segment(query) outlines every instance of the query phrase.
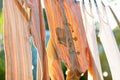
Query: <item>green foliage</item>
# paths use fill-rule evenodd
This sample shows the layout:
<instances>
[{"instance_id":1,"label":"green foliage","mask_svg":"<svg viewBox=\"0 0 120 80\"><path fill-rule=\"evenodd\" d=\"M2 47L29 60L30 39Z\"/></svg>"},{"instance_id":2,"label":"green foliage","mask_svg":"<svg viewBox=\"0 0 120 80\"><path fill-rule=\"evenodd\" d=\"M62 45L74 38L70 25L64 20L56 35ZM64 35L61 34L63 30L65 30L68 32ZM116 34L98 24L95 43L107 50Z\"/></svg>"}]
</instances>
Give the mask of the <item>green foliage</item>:
<instances>
[{"instance_id":1,"label":"green foliage","mask_svg":"<svg viewBox=\"0 0 120 80\"><path fill-rule=\"evenodd\" d=\"M0 26L4 25L3 24L3 14L4 13L0 12Z\"/></svg>"},{"instance_id":2,"label":"green foliage","mask_svg":"<svg viewBox=\"0 0 120 80\"><path fill-rule=\"evenodd\" d=\"M66 74L65 74L67 70L67 69L63 62L61 62L61 64L64 76L64 80L66 78Z\"/></svg>"},{"instance_id":3,"label":"green foliage","mask_svg":"<svg viewBox=\"0 0 120 80\"><path fill-rule=\"evenodd\" d=\"M0 13L2 10L3 3L2 5L3 1L4 0L0 0Z\"/></svg>"},{"instance_id":4,"label":"green foliage","mask_svg":"<svg viewBox=\"0 0 120 80\"><path fill-rule=\"evenodd\" d=\"M3 33L3 26L2 28L3 24L3 17L2 8L2 4L3 0L0 0L0 34Z\"/></svg>"},{"instance_id":5,"label":"green foliage","mask_svg":"<svg viewBox=\"0 0 120 80\"><path fill-rule=\"evenodd\" d=\"M119 48L120 50L120 28L118 27L113 30L116 41Z\"/></svg>"},{"instance_id":6,"label":"green foliage","mask_svg":"<svg viewBox=\"0 0 120 80\"><path fill-rule=\"evenodd\" d=\"M0 51L0 80L5 80L5 61L4 50Z\"/></svg>"},{"instance_id":7,"label":"green foliage","mask_svg":"<svg viewBox=\"0 0 120 80\"><path fill-rule=\"evenodd\" d=\"M2 43L3 39L3 13L0 13L0 45Z\"/></svg>"},{"instance_id":8,"label":"green foliage","mask_svg":"<svg viewBox=\"0 0 120 80\"><path fill-rule=\"evenodd\" d=\"M43 9L44 18L46 30L49 30L48 25L48 23L46 13L45 9Z\"/></svg>"},{"instance_id":9,"label":"green foliage","mask_svg":"<svg viewBox=\"0 0 120 80\"><path fill-rule=\"evenodd\" d=\"M1 50L0 53L0 80L5 80L5 61L4 50ZM3 13L1 12L2 10L2 1L4 0L0 0L0 49L3 41Z\"/></svg>"},{"instance_id":10,"label":"green foliage","mask_svg":"<svg viewBox=\"0 0 120 80\"><path fill-rule=\"evenodd\" d=\"M102 52L101 49L99 47L99 52L101 52L100 54L100 58L102 71L103 73L106 72L108 73L108 76L103 78L105 79L103 80L112 80L111 74L108 62L104 51L102 47ZM99 44L99 45L103 46L100 44Z\"/></svg>"}]
</instances>

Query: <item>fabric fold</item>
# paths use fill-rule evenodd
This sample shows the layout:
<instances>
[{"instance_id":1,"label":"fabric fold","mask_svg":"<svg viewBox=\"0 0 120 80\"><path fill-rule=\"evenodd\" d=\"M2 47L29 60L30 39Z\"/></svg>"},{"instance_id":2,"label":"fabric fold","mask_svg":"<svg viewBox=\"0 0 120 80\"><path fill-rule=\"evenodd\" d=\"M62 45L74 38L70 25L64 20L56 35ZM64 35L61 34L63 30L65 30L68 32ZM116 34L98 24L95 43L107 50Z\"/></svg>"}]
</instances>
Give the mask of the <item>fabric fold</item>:
<instances>
[{"instance_id":1,"label":"fabric fold","mask_svg":"<svg viewBox=\"0 0 120 80\"><path fill-rule=\"evenodd\" d=\"M4 45L5 51L6 67L6 80L33 80L32 73L32 58L31 54L29 38L30 34L29 31L29 27L27 25L29 24L27 20L26 20L24 15L23 15L19 9L17 4L16 4L15 0L10 0L12 1L6 0L3 1L4 3L3 7L4 11Z\"/></svg>"},{"instance_id":2,"label":"fabric fold","mask_svg":"<svg viewBox=\"0 0 120 80\"><path fill-rule=\"evenodd\" d=\"M96 34L96 30L93 22L94 18L94 16L92 10L93 4L92 6L92 1L90 2L87 3L89 4L85 3L87 4L85 5L86 4L82 4L83 16L84 16L83 19L85 22L84 21L85 29L87 37L88 44L90 48L91 52L91 56L93 57L93 61L95 62L95 66L96 66L97 73L94 75L91 74L91 78L92 76L93 80L103 80L102 71L100 63L100 61L98 49L97 41ZM96 79L93 77L95 76L97 76L95 75L100 76ZM87 5L89 5L87 7L85 6ZM92 79L87 78L90 80ZM90 76L89 74L88 76Z\"/></svg>"},{"instance_id":3,"label":"fabric fold","mask_svg":"<svg viewBox=\"0 0 120 80\"><path fill-rule=\"evenodd\" d=\"M89 67L89 57L90 53L89 48L87 44L86 36L83 23L82 20L81 11L78 9L80 9L77 3L72 0L44 0L45 6L46 11L49 25L51 40L52 40L58 55L62 61L63 61L66 66L68 70L67 72L68 72L66 80L69 80L74 79L79 80L80 77L82 73L86 72L86 71Z\"/></svg>"}]
</instances>

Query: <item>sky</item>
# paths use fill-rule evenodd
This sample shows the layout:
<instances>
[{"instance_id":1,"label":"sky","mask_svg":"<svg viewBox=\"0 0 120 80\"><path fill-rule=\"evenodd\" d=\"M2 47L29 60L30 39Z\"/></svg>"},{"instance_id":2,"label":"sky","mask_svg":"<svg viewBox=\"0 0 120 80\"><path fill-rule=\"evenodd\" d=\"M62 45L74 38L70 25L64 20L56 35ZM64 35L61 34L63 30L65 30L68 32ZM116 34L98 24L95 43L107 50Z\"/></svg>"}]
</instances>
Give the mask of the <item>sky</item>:
<instances>
[{"instance_id":1,"label":"sky","mask_svg":"<svg viewBox=\"0 0 120 80\"><path fill-rule=\"evenodd\" d=\"M117 25L117 24L113 16L108 7L108 6L112 6L111 7L117 16L117 17L119 20L120 22L120 0L102 0L103 1L106 6L106 8L108 15L107 13L109 22L111 28L113 29L118 26ZM44 4L43 0L42 1L42 5L44 8ZM99 3L101 0L97 0L98 2L98 6L99 4ZM78 0L76 1L80 1L82 0ZM88 0L86 0L86 1L87 1Z\"/></svg>"},{"instance_id":2,"label":"sky","mask_svg":"<svg viewBox=\"0 0 120 80\"><path fill-rule=\"evenodd\" d=\"M114 18L109 9L108 8L109 4L113 10L114 11L116 15L119 20L120 23L120 0L104 0L102 1L106 4L107 8L108 15L109 21L110 24L112 29L114 29L117 25L117 23L116 23Z\"/></svg>"},{"instance_id":3,"label":"sky","mask_svg":"<svg viewBox=\"0 0 120 80\"><path fill-rule=\"evenodd\" d=\"M100 4L101 6L101 1L103 1L103 2L105 5L107 13L107 18L109 22L110 27L113 29L117 27L117 24L108 6L110 6L112 8L120 22L120 0L100 0L96 0L98 5L100 6L98 6L100 10L101 8ZM95 11L95 6L93 6L93 13L95 13L97 15L95 12L96 10ZM85 0L86 2L89 0ZM92 1L93 0L91 0L91 1ZM102 9L102 11L103 11L103 10ZM104 14L103 13L103 15L104 15ZM104 20L104 17L103 18Z\"/></svg>"}]
</instances>

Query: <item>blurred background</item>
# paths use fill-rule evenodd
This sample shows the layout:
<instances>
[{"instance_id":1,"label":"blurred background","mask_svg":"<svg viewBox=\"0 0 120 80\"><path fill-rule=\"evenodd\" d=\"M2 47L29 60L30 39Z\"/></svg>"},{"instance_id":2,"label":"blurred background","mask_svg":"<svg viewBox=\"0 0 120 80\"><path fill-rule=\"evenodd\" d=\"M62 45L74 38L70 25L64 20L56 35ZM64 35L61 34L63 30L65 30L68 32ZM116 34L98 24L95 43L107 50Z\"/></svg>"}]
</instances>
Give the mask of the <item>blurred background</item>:
<instances>
[{"instance_id":1,"label":"blurred background","mask_svg":"<svg viewBox=\"0 0 120 80\"><path fill-rule=\"evenodd\" d=\"M2 2L4 1L0 0L0 80L5 80L5 57L4 52L3 37L3 22L4 24L3 19L4 19L3 16L2 6L3 6ZM99 53L101 62L102 70L104 78L104 80L112 80L110 71L108 62L107 61L106 56L104 52L104 50L101 43L99 38L97 36L98 45L99 49ZM115 38L117 42L117 44L120 50L120 29L117 25L112 15L110 14L109 20L111 24L111 27L113 31ZM36 80L36 76L34 75L36 75L36 71L37 63L36 64L37 60L36 59L37 55L37 51L33 44L31 38L30 40L31 42L32 56L33 70L34 80ZM119 15L120 17L119 13L120 15L118 8L119 5L118 0L104 0L106 4L107 5L111 5L113 9L116 13L118 18L120 18ZM46 16L45 9L43 9L45 21L46 31L46 44L47 46L47 42L48 40L50 35L49 32L47 20ZM66 68L62 62L61 63L62 67L64 74L66 70ZM96 27L99 27L99 23L97 22L94 23ZM79 80L85 80L85 76L84 76ZM100 31L96 30L97 33ZM64 76L66 76L65 73Z\"/></svg>"},{"instance_id":2,"label":"blurred background","mask_svg":"<svg viewBox=\"0 0 120 80\"><path fill-rule=\"evenodd\" d=\"M3 19L2 6L2 0L0 0L0 80L5 80L5 57L3 47Z\"/></svg>"}]
</instances>

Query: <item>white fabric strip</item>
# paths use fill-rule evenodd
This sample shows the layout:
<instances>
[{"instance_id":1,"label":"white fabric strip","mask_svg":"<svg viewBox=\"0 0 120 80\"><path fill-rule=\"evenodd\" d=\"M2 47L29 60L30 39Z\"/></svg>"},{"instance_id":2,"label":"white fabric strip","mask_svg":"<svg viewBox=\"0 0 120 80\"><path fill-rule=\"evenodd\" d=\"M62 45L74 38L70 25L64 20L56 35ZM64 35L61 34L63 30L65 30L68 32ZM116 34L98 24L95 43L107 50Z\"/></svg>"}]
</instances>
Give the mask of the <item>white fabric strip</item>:
<instances>
[{"instance_id":1,"label":"white fabric strip","mask_svg":"<svg viewBox=\"0 0 120 80\"><path fill-rule=\"evenodd\" d=\"M120 53L116 42L112 31L109 24L107 20L107 15L104 7L101 7L102 10L101 11L102 16L101 14L99 18L100 20L100 25L101 23L100 28L99 36L105 51L106 55L106 57L107 57L111 72L112 76L113 79L111 80L120 80L120 68L119 70L120 62Z\"/></svg>"},{"instance_id":2,"label":"white fabric strip","mask_svg":"<svg viewBox=\"0 0 120 80\"><path fill-rule=\"evenodd\" d=\"M95 63L95 65L98 71L98 75L100 76L100 80L103 80L102 71L100 63L100 60L99 55L97 42L96 38L96 34L95 27L93 23L93 15L91 10L90 12L90 7L87 6L87 9L85 9L83 8L85 12L83 12L84 16L84 19L85 23L84 21L85 25L86 33L88 42L92 55L93 59ZM88 79L90 80L93 78ZM93 77L95 76L94 74Z\"/></svg>"}]
</instances>

